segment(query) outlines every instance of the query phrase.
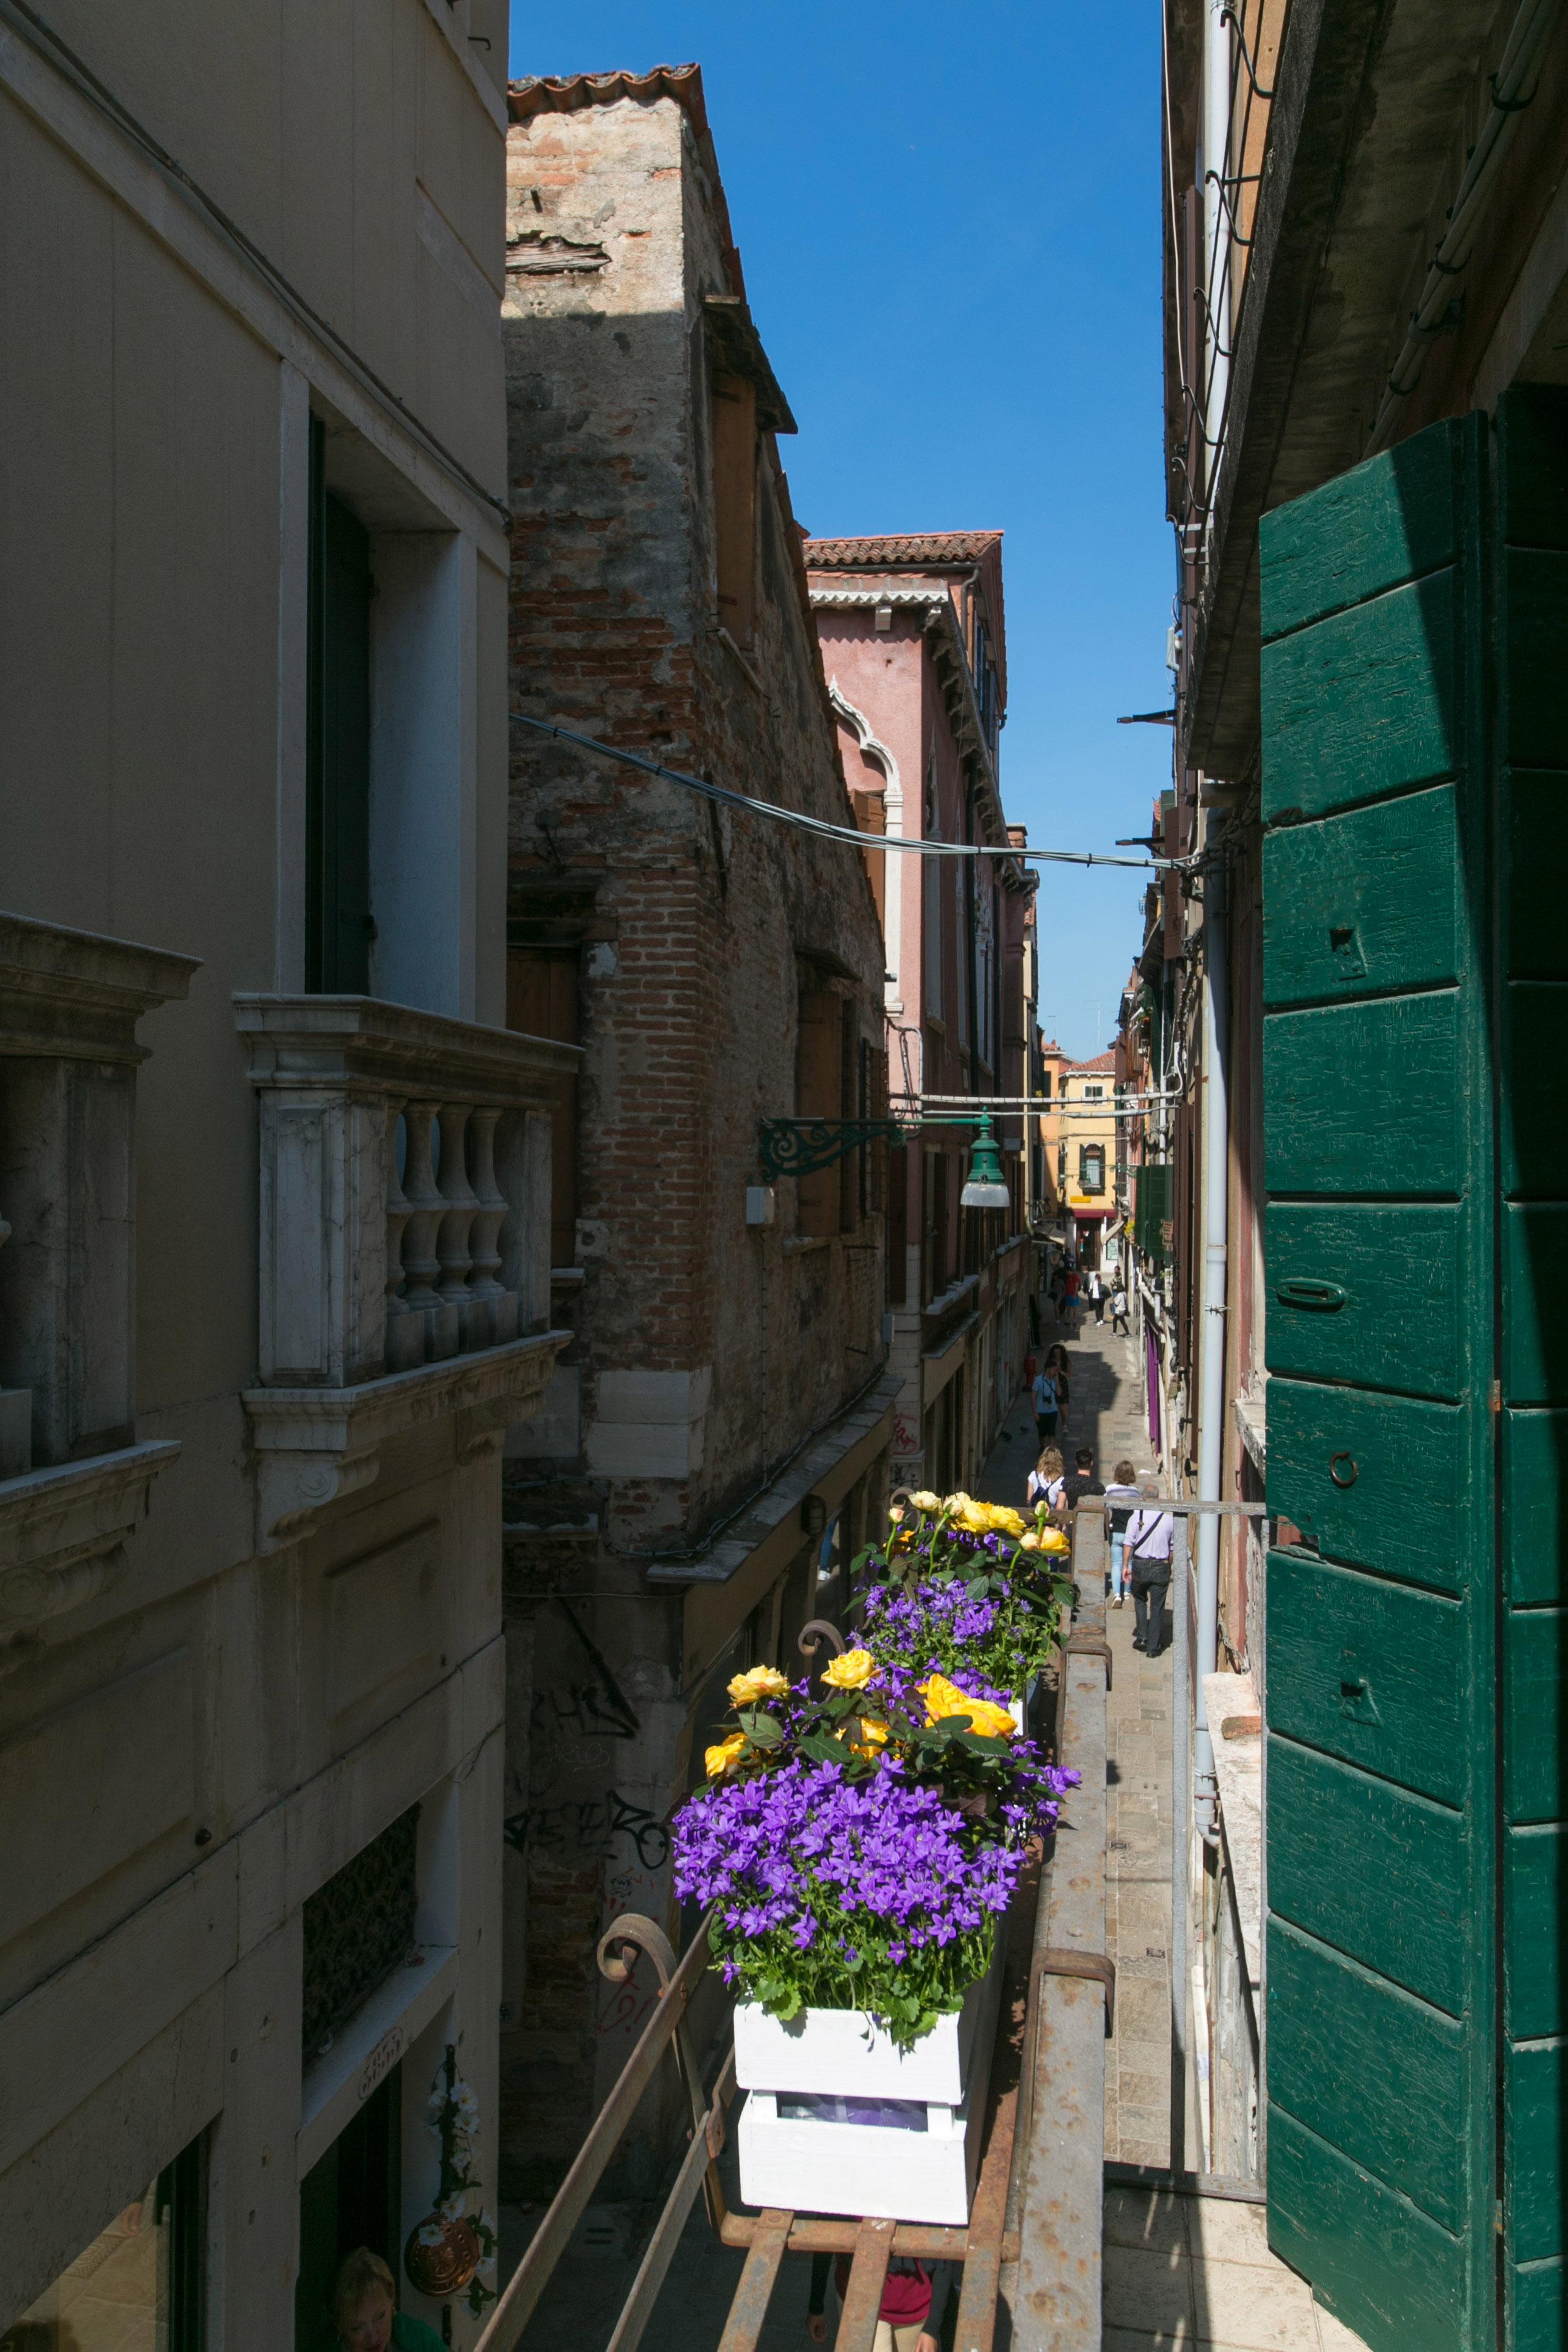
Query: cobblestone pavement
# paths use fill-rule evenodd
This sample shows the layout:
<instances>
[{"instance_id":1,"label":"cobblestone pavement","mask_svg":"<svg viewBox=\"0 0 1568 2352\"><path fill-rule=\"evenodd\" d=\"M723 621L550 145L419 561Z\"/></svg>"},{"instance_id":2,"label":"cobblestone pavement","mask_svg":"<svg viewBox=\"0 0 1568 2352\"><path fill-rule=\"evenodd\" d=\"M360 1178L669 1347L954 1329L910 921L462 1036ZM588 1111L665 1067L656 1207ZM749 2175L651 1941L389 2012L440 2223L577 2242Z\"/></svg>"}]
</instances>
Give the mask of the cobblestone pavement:
<instances>
[{"instance_id":1,"label":"cobblestone pavement","mask_svg":"<svg viewBox=\"0 0 1568 2352\"><path fill-rule=\"evenodd\" d=\"M1108 1949L1118 1969L1117 2032L1107 2052L1106 2151L1107 2158L1155 2166L1169 2163L1171 1753L1171 1652L1149 1660L1132 1649L1133 1613L1131 1604L1106 1615L1113 1664L1108 1725ZM1140 1483L1154 1475L1133 1344L1086 1314L1077 1330L1050 1321L1047 1308L1045 1345L1060 1339L1068 1349L1071 1386L1069 1424L1061 1441L1065 1457L1084 1444L1095 1450L1097 1473L1108 1484L1119 1459L1131 1459ZM1033 1413L1022 1401L1008 1415L979 1489L984 1498L1023 1504L1027 1475L1038 1453Z\"/></svg>"}]
</instances>

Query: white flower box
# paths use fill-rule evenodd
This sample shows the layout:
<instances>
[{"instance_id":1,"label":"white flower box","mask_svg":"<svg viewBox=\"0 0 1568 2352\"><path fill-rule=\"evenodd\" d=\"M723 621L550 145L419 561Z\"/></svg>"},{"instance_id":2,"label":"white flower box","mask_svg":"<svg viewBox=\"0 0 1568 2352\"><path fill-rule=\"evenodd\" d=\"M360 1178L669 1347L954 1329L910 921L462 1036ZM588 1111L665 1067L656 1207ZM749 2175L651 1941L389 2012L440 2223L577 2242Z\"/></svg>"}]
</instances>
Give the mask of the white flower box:
<instances>
[{"instance_id":1,"label":"white flower box","mask_svg":"<svg viewBox=\"0 0 1568 2352\"><path fill-rule=\"evenodd\" d=\"M755 2004L742 2002L735 2011L735 2079L747 2095L738 2122L741 2191L747 2204L825 2214L882 2217L932 2223L966 2224L975 2179L1003 1970L1005 1922L999 1919L993 1962L984 1979L972 1986L960 2013L944 2017L905 2053L861 2011L808 2009L784 2025ZM880 2109L874 2120L853 2112Z\"/></svg>"}]
</instances>

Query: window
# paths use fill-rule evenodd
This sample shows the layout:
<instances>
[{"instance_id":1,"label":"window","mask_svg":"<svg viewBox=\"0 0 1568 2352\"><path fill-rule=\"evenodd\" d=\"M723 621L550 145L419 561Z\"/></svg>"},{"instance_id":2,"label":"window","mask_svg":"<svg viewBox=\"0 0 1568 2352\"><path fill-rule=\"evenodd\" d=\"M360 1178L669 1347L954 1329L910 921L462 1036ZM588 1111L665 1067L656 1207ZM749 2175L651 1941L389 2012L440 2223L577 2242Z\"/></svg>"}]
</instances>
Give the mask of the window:
<instances>
[{"instance_id":1,"label":"window","mask_svg":"<svg viewBox=\"0 0 1568 2352\"><path fill-rule=\"evenodd\" d=\"M584 943L593 915L593 891L565 885L522 887L517 876L512 877L513 910L509 917L506 1023L510 1030L574 1045L582 1044L582 970ZM552 1108L551 1265L558 1269L573 1266L575 1255L575 1227L579 1206L575 1078L565 1076L553 1084Z\"/></svg>"},{"instance_id":2,"label":"window","mask_svg":"<svg viewBox=\"0 0 1568 2352\"><path fill-rule=\"evenodd\" d=\"M1105 1151L1102 1145L1086 1144L1080 1147L1079 1179L1079 1190L1086 1194L1104 1192L1105 1188Z\"/></svg>"},{"instance_id":3,"label":"window","mask_svg":"<svg viewBox=\"0 0 1568 2352\"><path fill-rule=\"evenodd\" d=\"M754 627L756 544L757 404L754 385L742 377L719 373L712 378L713 471L718 618L740 646L750 646Z\"/></svg>"},{"instance_id":4,"label":"window","mask_svg":"<svg viewBox=\"0 0 1568 2352\"><path fill-rule=\"evenodd\" d=\"M204 2150L200 2140L192 2143L127 2204L39 2297L16 2315L0 2339L0 2352L117 2352L132 2344L138 2352L200 2352L204 2297L203 2254L205 2235Z\"/></svg>"},{"instance_id":5,"label":"window","mask_svg":"<svg viewBox=\"0 0 1568 2352\"><path fill-rule=\"evenodd\" d=\"M1083 1090L1084 1099L1097 1101L1104 1099L1105 1090L1102 1086L1086 1084Z\"/></svg>"},{"instance_id":6,"label":"window","mask_svg":"<svg viewBox=\"0 0 1568 2352\"><path fill-rule=\"evenodd\" d=\"M807 981L798 998L795 1096L797 1117L837 1120L847 1116L843 1057L847 1029L846 1015L854 1010L842 996ZM797 1234L821 1239L842 1230L847 1189L843 1161L796 1178Z\"/></svg>"},{"instance_id":7,"label":"window","mask_svg":"<svg viewBox=\"0 0 1568 2352\"><path fill-rule=\"evenodd\" d=\"M936 1020L943 1017L943 887L942 868L948 861L937 856L923 857L923 941L924 1014ZM925 794L924 835L930 841L941 838L934 755L928 762Z\"/></svg>"},{"instance_id":8,"label":"window","mask_svg":"<svg viewBox=\"0 0 1568 2352\"><path fill-rule=\"evenodd\" d=\"M303 1921L302 2052L308 2064L403 1961L414 1944L417 1904L416 1854L418 1808L416 1804L390 1825L305 1901Z\"/></svg>"},{"instance_id":9,"label":"window","mask_svg":"<svg viewBox=\"0 0 1568 2352\"><path fill-rule=\"evenodd\" d=\"M369 534L350 509L325 488L324 425L312 417L310 430L310 531L308 615L306 812L306 986L309 992L368 993L372 927L370 912L371 567Z\"/></svg>"}]
</instances>

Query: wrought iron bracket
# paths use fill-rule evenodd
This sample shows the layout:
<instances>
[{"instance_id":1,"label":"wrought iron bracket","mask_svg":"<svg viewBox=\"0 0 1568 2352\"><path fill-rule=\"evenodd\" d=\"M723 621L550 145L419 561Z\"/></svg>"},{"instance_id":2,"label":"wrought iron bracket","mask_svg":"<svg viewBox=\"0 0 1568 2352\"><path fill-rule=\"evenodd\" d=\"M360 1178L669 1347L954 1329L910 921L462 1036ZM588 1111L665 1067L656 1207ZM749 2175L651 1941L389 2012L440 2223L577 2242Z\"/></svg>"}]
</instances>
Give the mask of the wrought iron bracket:
<instances>
[{"instance_id":1,"label":"wrought iron bracket","mask_svg":"<svg viewBox=\"0 0 1568 2352\"><path fill-rule=\"evenodd\" d=\"M778 1118L761 1122L761 1162L764 1180L771 1181L780 1177L809 1174L831 1166L865 1143L877 1139L903 1140L913 1129L891 1118L857 1120Z\"/></svg>"}]
</instances>

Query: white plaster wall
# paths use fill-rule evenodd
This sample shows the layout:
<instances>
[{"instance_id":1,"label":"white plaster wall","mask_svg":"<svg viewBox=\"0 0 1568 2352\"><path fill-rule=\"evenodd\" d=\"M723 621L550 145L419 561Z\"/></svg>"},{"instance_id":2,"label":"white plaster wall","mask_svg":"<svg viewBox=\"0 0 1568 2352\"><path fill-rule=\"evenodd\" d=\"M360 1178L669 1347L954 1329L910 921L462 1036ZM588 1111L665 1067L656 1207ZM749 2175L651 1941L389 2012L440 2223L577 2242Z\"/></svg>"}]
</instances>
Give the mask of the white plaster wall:
<instances>
[{"instance_id":1,"label":"white plaster wall","mask_svg":"<svg viewBox=\"0 0 1568 2352\"><path fill-rule=\"evenodd\" d=\"M239 1393L257 1378L258 1130L231 994L302 984L307 457L312 407L393 496L374 516L384 645L376 769L389 994L465 1017L504 1017L505 535L483 491L505 481L500 337L504 105L442 0L353 0L324 11L271 0L112 9L66 0L49 21L290 282L292 308L78 88L17 36L0 45L0 299L8 354L0 380L0 705L5 711L4 904L20 913L202 957L189 999L143 1016L136 1121L137 1435L179 1441L114 1586L45 1625L24 1666L0 1675L0 1813L11 1825L0 1914L0 2330L196 2132L209 2132L211 2352L290 2340L297 2227L301 1907L310 1893L409 1804L447 1788L446 1902L460 1952L448 2011L493 2134L500 1937L500 1456L458 1463L450 1427L436 1423L308 1542L256 1559L254 1478ZM408 1539L434 1528L427 1560L410 1569ZM366 381L387 383L421 430Z\"/></svg>"}]
</instances>

